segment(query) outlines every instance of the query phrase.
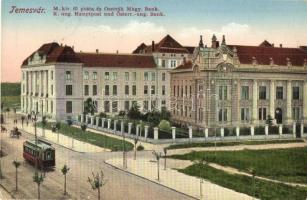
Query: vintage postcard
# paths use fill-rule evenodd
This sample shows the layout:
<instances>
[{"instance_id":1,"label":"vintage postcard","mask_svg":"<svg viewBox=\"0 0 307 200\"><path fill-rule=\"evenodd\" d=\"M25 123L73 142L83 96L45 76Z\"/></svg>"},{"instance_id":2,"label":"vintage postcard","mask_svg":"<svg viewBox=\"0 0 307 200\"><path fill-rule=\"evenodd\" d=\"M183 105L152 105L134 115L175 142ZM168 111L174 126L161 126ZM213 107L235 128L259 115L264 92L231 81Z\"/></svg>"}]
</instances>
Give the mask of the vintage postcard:
<instances>
[{"instance_id":1,"label":"vintage postcard","mask_svg":"<svg viewBox=\"0 0 307 200\"><path fill-rule=\"evenodd\" d=\"M170 200L189 199L212 200L307 200L307 0L110 0L1 0L1 70L0 199L100 200Z\"/></svg>"}]
</instances>

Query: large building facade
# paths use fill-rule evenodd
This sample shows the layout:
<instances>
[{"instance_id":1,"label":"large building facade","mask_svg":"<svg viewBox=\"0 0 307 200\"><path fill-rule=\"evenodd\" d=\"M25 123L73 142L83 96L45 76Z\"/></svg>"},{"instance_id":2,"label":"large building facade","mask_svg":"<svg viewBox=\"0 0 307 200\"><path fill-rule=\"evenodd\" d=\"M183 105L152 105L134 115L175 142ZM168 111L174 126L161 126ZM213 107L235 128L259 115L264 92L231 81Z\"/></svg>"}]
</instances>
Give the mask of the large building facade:
<instances>
[{"instance_id":1,"label":"large building facade","mask_svg":"<svg viewBox=\"0 0 307 200\"><path fill-rule=\"evenodd\" d=\"M193 47L184 47L174 40L171 36L167 35L157 44L153 41L151 45L142 44L134 50L132 54L106 53L100 53L98 49L92 53L75 52L73 47L65 46L54 43L45 44L23 61L21 69L22 73L21 87L22 91L21 96L21 111L26 114L34 111L39 113L39 115L45 115L55 120L64 120L68 118L73 118L82 113L86 99L91 98L96 105L97 113L102 112L110 114L115 114L121 111L127 111L136 102L139 106L141 111L145 112L163 107L170 108L170 76L169 71L182 64L184 59L189 59L194 49Z\"/></svg>"},{"instance_id":2,"label":"large building facade","mask_svg":"<svg viewBox=\"0 0 307 200\"><path fill-rule=\"evenodd\" d=\"M261 125L265 124L268 118L273 118L275 123L280 124L289 125L295 122L303 122L307 125L307 52L302 48L284 48L281 44L278 48L266 41L257 46L227 45L224 36L220 46L215 36L213 36L211 45L205 46L201 38L200 45L195 50L191 61L186 61L171 72L171 107L174 120L184 125L192 125L195 127L209 128L216 127L231 127L257 125Z\"/></svg>"}]
</instances>

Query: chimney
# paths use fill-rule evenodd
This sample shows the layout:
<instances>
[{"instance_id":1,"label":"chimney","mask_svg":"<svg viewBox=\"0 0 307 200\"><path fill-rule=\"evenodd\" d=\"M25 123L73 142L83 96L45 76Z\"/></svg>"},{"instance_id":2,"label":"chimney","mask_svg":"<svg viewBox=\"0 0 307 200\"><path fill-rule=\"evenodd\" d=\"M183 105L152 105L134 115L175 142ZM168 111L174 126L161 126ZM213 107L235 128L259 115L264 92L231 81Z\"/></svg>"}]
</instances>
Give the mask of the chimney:
<instances>
[{"instance_id":1,"label":"chimney","mask_svg":"<svg viewBox=\"0 0 307 200\"><path fill-rule=\"evenodd\" d=\"M156 51L155 50L155 43L156 42L152 41L152 52Z\"/></svg>"},{"instance_id":2,"label":"chimney","mask_svg":"<svg viewBox=\"0 0 307 200\"><path fill-rule=\"evenodd\" d=\"M274 43L272 43L272 47L274 47Z\"/></svg>"},{"instance_id":3,"label":"chimney","mask_svg":"<svg viewBox=\"0 0 307 200\"><path fill-rule=\"evenodd\" d=\"M99 53L99 49L96 49L96 54L98 54Z\"/></svg>"},{"instance_id":4,"label":"chimney","mask_svg":"<svg viewBox=\"0 0 307 200\"><path fill-rule=\"evenodd\" d=\"M226 45L225 35L223 35L222 40L221 46L222 45Z\"/></svg>"},{"instance_id":5,"label":"chimney","mask_svg":"<svg viewBox=\"0 0 307 200\"><path fill-rule=\"evenodd\" d=\"M281 43L280 45L279 45L281 49L283 47Z\"/></svg>"},{"instance_id":6,"label":"chimney","mask_svg":"<svg viewBox=\"0 0 307 200\"><path fill-rule=\"evenodd\" d=\"M116 50L116 54L120 53L118 52L120 51Z\"/></svg>"},{"instance_id":7,"label":"chimney","mask_svg":"<svg viewBox=\"0 0 307 200\"><path fill-rule=\"evenodd\" d=\"M72 46L73 51L74 50L74 46Z\"/></svg>"},{"instance_id":8,"label":"chimney","mask_svg":"<svg viewBox=\"0 0 307 200\"><path fill-rule=\"evenodd\" d=\"M62 47L63 45L61 42L60 46Z\"/></svg>"},{"instance_id":9,"label":"chimney","mask_svg":"<svg viewBox=\"0 0 307 200\"><path fill-rule=\"evenodd\" d=\"M202 40L202 35L200 35L199 47L203 48L204 47L203 38Z\"/></svg>"},{"instance_id":10,"label":"chimney","mask_svg":"<svg viewBox=\"0 0 307 200\"><path fill-rule=\"evenodd\" d=\"M213 35L212 38L212 43L211 47L213 48L217 48L218 46L218 42L216 37L214 33Z\"/></svg>"}]
</instances>

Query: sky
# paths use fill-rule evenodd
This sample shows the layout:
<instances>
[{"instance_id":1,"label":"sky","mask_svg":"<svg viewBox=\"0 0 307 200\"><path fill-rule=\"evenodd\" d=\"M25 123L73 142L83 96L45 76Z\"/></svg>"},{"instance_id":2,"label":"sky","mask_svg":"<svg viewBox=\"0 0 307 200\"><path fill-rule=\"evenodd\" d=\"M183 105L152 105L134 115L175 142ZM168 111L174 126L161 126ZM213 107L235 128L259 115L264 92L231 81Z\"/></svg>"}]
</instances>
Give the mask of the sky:
<instances>
[{"instance_id":1,"label":"sky","mask_svg":"<svg viewBox=\"0 0 307 200\"><path fill-rule=\"evenodd\" d=\"M74 46L75 51L94 52L96 48L101 52L109 52L130 53L142 42L149 44L153 41L158 42L168 33L183 45L198 45L199 35L203 35L205 44L209 44L214 33L220 41L224 33L226 36L226 44L258 45L265 39L276 45L282 43L284 47L297 47L301 45L307 45L307 0L1 0L1 31L2 35L1 56L1 82L20 82L21 72L20 67L23 60L45 43L56 42ZM69 17L53 16L53 10L54 6L74 8L95 7L105 8L124 7L135 7L143 9L147 7L156 7L165 15L161 17L122 17L117 16L111 17L83 17L73 16ZM19 8L45 8L45 14L10 13L13 5Z\"/></svg>"}]
</instances>

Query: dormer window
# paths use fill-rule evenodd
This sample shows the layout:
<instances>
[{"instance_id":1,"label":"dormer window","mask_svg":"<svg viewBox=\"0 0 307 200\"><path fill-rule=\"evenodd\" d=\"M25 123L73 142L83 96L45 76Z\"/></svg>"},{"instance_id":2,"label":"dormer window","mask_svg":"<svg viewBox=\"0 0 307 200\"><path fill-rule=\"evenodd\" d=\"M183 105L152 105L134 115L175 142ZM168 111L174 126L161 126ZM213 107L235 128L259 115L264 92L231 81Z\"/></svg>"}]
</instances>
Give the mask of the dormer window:
<instances>
[{"instance_id":1,"label":"dormer window","mask_svg":"<svg viewBox=\"0 0 307 200\"><path fill-rule=\"evenodd\" d=\"M290 59L290 58L285 59L287 60L287 66L291 66L292 65Z\"/></svg>"},{"instance_id":2,"label":"dormer window","mask_svg":"<svg viewBox=\"0 0 307 200\"><path fill-rule=\"evenodd\" d=\"M257 61L255 57L252 57L252 65L255 65L253 66L257 65Z\"/></svg>"},{"instance_id":3,"label":"dormer window","mask_svg":"<svg viewBox=\"0 0 307 200\"><path fill-rule=\"evenodd\" d=\"M274 61L273 58L270 58L270 64L271 66L274 65Z\"/></svg>"},{"instance_id":4,"label":"dormer window","mask_svg":"<svg viewBox=\"0 0 307 200\"><path fill-rule=\"evenodd\" d=\"M71 71L66 71L66 80L71 80Z\"/></svg>"},{"instance_id":5,"label":"dormer window","mask_svg":"<svg viewBox=\"0 0 307 200\"><path fill-rule=\"evenodd\" d=\"M88 80L89 78L89 73L90 72L86 71L84 73L84 80Z\"/></svg>"}]
</instances>

